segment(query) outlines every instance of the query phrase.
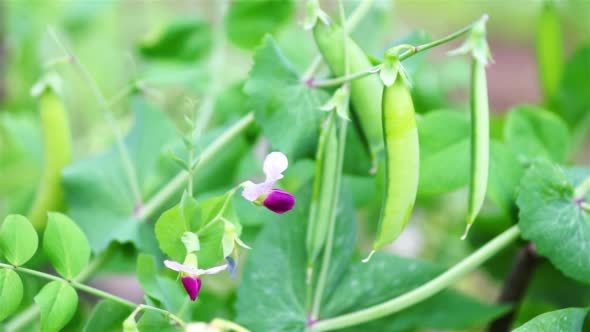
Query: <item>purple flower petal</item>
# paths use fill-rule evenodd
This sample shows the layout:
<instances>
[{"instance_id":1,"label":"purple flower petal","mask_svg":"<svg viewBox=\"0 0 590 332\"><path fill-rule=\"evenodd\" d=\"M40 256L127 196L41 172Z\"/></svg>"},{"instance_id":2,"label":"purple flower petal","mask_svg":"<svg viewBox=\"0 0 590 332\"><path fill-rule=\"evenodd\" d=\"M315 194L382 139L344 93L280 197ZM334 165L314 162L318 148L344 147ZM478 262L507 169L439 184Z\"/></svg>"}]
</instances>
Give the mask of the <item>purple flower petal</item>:
<instances>
[{"instance_id":1,"label":"purple flower petal","mask_svg":"<svg viewBox=\"0 0 590 332\"><path fill-rule=\"evenodd\" d=\"M279 189L272 189L263 201L263 205L272 211L278 214L282 214L286 212L291 210L294 206L296 201L294 196L290 193L286 191Z\"/></svg>"},{"instance_id":2,"label":"purple flower petal","mask_svg":"<svg viewBox=\"0 0 590 332\"><path fill-rule=\"evenodd\" d=\"M191 301L195 301L198 296L199 292L201 288L202 282L200 278L191 276L186 276L181 278L182 283L185 289L191 300Z\"/></svg>"},{"instance_id":3,"label":"purple flower petal","mask_svg":"<svg viewBox=\"0 0 590 332\"><path fill-rule=\"evenodd\" d=\"M225 258L227 259L226 260L228 268L228 272L229 272L232 279L235 279L236 277L237 268L237 264L233 257L229 256Z\"/></svg>"}]
</instances>

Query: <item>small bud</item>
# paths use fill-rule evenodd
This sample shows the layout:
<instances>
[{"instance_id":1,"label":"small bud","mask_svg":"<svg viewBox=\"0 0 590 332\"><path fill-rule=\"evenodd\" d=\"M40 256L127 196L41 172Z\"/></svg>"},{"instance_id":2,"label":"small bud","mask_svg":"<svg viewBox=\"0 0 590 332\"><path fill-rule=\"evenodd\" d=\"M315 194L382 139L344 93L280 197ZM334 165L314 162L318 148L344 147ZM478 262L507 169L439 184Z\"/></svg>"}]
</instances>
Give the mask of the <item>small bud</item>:
<instances>
[{"instance_id":1,"label":"small bud","mask_svg":"<svg viewBox=\"0 0 590 332\"><path fill-rule=\"evenodd\" d=\"M290 193L286 191L279 189L272 189L263 201L263 205L270 210L278 214L282 214L289 211L294 207L296 200L294 196Z\"/></svg>"},{"instance_id":2,"label":"small bud","mask_svg":"<svg viewBox=\"0 0 590 332\"><path fill-rule=\"evenodd\" d=\"M200 278L195 276L186 276L181 278L182 283L191 301L195 301L197 298L201 288L202 282Z\"/></svg>"},{"instance_id":3,"label":"small bud","mask_svg":"<svg viewBox=\"0 0 590 332\"><path fill-rule=\"evenodd\" d=\"M123 322L123 332L137 332L139 331L134 317L130 316Z\"/></svg>"}]
</instances>

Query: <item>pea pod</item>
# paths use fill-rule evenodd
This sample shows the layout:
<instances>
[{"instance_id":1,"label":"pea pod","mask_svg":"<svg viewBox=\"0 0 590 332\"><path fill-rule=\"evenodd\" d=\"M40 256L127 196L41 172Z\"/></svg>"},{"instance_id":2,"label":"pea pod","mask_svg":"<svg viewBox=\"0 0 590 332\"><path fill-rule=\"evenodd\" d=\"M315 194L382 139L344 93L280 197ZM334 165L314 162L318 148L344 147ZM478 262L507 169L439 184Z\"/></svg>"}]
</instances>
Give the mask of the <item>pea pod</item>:
<instances>
[{"instance_id":1,"label":"pea pod","mask_svg":"<svg viewBox=\"0 0 590 332\"><path fill-rule=\"evenodd\" d=\"M306 246L308 254L308 261L310 264L317 258L323 247L325 242L328 229L333 196L337 194L333 191L336 179L335 175L338 164L338 143L336 131L336 115L330 114L320 135L316 160L316 170L314 182L306 242Z\"/></svg>"},{"instance_id":2,"label":"pea pod","mask_svg":"<svg viewBox=\"0 0 590 332\"><path fill-rule=\"evenodd\" d=\"M352 107L364 136L369 146L374 165L378 153L383 150L383 141L381 113L381 107L380 103L382 94L382 85L377 75L371 75L363 78L354 80L350 82L350 86L351 90L350 95ZM329 66L334 75L341 76L345 75L344 49L343 44L344 35L341 27L334 25L316 24L314 28L314 35L316 43L326 62ZM352 73L363 71L373 66L372 65L365 53L351 38L347 38L346 43L349 71Z\"/></svg>"},{"instance_id":3,"label":"pea pod","mask_svg":"<svg viewBox=\"0 0 590 332\"><path fill-rule=\"evenodd\" d=\"M476 58L472 59L471 76L472 85L470 98L471 118L471 164L468 207L467 218L467 226L462 239L465 239L470 228L478 214L484 202L487 187L489 164L489 111L485 68L486 64Z\"/></svg>"},{"instance_id":4,"label":"pea pod","mask_svg":"<svg viewBox=\"0 0 590 332\"><path fill-rule=\"evenodd\" d=\"M538 68L543 94L546 102L550 102L555 95L560 82L563 62L561 29L558 12L554 1L547 0L542 7L537 28L536 48Z\"/></svg>"},{"instance_id":5,"label":"pea pod","mask_svg":"<svg viewBox=\"0 0 590 332\"><path fill-rule=\"evenodd\" d=\"M63 207L63 193L60 182L62 169L71 161L71 138L68 118L63 104L60 98L53 89L48 86L39 94L40 112L40 120L43 140L44 162L40 183L32 206L28 216L34 226L38 230L43 229L45 225L47 212L59 210Z\"/></svg>"},{"instance_id":6,"label":"pea pod","mask_svg":"<svg viewBox=\"0 0 590 332\"><path fill-rule=\"evenodd\" d=\"M419 148L418 133L416 125L415 112L410 92L402 79L397 79L393 85L383 88L382 111L383 133L385 141L385 189L380 220L376 239L373 248L377 250L396 239L400 235L407 223L412 213L417 193L419 174Z\"/></svg>"}]
</instances>

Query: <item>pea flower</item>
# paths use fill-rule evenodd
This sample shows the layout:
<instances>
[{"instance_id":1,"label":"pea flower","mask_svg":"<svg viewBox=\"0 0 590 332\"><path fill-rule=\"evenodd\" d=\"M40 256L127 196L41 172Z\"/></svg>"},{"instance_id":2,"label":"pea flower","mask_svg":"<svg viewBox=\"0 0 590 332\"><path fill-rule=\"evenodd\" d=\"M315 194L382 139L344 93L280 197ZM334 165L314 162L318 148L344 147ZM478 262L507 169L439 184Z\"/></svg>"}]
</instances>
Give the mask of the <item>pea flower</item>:
<instances>
[{"instance_id":1,"label":"pea flower","mask_svg":"<svg viewBox=\"0 0 590 332\"><path fill-rule=\"evenodd\" d=\"M216 274L226 270L228 268L228 264L226 264L208 269L199 269L193 266L169 260L165 260L164 265L168 268L175 271L180 272L181 276L181 281L185 290L189 296L191 301L195 301L200 291L202 284L201 275Z\"/></svg>"},{"instance_id":2,"label":"pea flower","mask_svg":"<svg viewBox=\"0 0 590 332\"><path fill-rule=\"evenodd\" d=\"M265 181L261 183L254 183L251 181L244 182L242 196L249 201L261 204L270 210L278 214L282 214L291 210L295 204L295 197L289 192L279 189L274 188L277 181L283 178L282 173L288 168L288 161L286 156L280 152L272 152L266 156L263 165L263 171L266 177Z\"/></svg>"}]
</instances>

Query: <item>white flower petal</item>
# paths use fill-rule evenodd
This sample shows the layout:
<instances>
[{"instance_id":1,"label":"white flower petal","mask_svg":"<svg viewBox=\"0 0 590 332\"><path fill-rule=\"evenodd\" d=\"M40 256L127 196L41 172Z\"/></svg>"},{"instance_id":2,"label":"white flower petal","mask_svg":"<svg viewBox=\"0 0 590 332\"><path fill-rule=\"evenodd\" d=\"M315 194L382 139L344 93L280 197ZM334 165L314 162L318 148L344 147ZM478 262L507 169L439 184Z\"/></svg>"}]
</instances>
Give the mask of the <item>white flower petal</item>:
<instances>
[{"instance_id":1,"label":"white flower petal","mask_svg":"<svg viewBox=\"0 0 590 332\"><path fill-rule=\"evenodd\" d=\"M263 170L266 176L266 182L275 182L283 177L282 173L288 168L288 159L283 153L279 152L272 152L266 156L263 166Z\"/></svg>"},{"instance_id":2,"label":"white flower petal","mask_svg":"<svg viewBox=\"0 0 590 332\"><path fill-rule=\"evenodd\" d=\"M168 268L178 272L183 272L192 275L198 275L199 270L194 268L190 266L184 265L175 261L165 260L164 265Z\"/></svg>"},{"instance_id":3,"label":"white flower petal","mask_svg":"<svg viewBox=\"0 0 590 332\"><path fill-rule=\"evenodd\" d=\"M199 269L197 275L208 274L216 274L224 271L227 270L228 266L228 264L224 264L224 265L219 266L208 269L203 270Z\"/></svg>"},{"instance_id":4,"label":"white flower petal","mask_svg":"<svg viewBox=\"0 0 590 332\"><path fill-rule=\"evenodd\" d=\"M244 188L242 192L242 196L247 200L252 202L262 195L263 195L270 191L274 185L274 181L270 182L265 182L257 184L250 181L244 182Z\"/></svg>"}]
</instances>

